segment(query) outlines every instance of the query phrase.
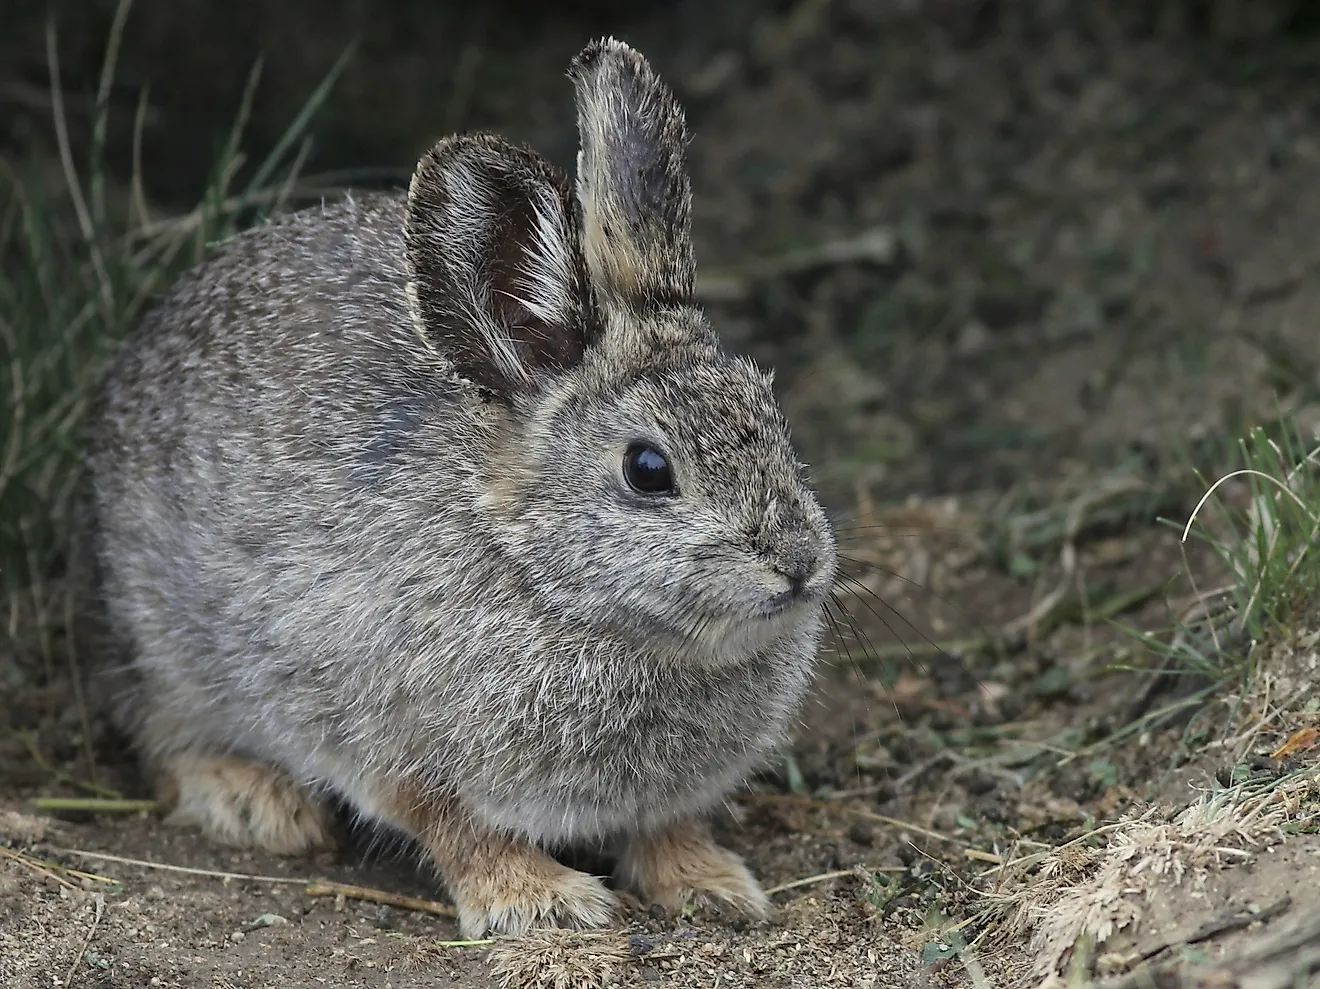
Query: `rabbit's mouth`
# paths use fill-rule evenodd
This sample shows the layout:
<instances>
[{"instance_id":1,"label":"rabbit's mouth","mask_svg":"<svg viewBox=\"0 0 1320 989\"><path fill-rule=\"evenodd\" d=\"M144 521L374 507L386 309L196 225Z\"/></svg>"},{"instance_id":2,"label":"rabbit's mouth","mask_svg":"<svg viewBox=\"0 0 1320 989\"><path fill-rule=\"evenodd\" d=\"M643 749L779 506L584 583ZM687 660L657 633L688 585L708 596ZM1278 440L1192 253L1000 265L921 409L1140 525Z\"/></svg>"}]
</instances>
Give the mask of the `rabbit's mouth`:
<instances>
[{"instance_id":1,"label":"rabbit's mouth","mask_svg":"<svg viewBox=\"0 0 1320 989\"><path fill-rule=\"evenodd\" d=\"M720 669L743 665L765 655L768 650L778 653L788 644L803 638L814 639L823 620L823 607L803 597L771 603L768 599L757 609L733 609L723 615L720 621L704 623L686 637L687 646L680 654L686 662L709 668Z\"/></svg>"},{"instance_id":2,"label":"rabbit's mouth","mask_svg":"<svg viewBox=\"0 0 1320 989\"><path fill-rule=\"evenodd\" d=\"M833 583L834 569L832 562L821 563L817 557L812 556L809 564L787 568L777 565L772 567L773 573L786 585L762 598L761 610L766 618L776 618L791 612L811 611L822 605Z\"/></svg>"},{"instance_id":3,"label":"rabbit's mouth","mask_svg":"<svg viewBox=\"0 0 1320 989\"><path fill-rule=\"evenodd\" d=\"M816 595L803 588L795 586L775 594L765 600L762 613L764 618L777 618L794 609L807 609L816 606L820 603Z\"/></svg>"}]
</instances>

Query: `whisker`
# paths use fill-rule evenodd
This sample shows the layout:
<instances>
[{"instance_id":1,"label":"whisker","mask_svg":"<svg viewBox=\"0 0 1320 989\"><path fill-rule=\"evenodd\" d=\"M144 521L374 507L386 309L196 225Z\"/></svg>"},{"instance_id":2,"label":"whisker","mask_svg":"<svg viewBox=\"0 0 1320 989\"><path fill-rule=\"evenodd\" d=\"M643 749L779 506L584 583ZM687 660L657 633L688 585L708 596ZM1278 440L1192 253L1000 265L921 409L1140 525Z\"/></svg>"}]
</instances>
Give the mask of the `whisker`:
<instances>
[{"instance_id":1,"label":"whisker","mask_svg":"<svg viewBox=\"0 0 1320 989\"><path fill-rule=\"evenodd\" d=\"M827 601L824 610L827 621L831 627L833 638L838 647L842 648L851 666L855 668L856 664L846 640L839 625L838 619ZM833 593L830 598L834 598ZM839 604L836 599L835 604Z\"/></svg>"},{"instance_id":2,"label":"whisker","mask_svg":"<svg viewBox=\"0 0 1320 989\"><path fill-rule=\"evenodd\" d=\"M852 633L854 640L867 649L869 656L874 657L878 654L873 642L860 625L840 597L831 591L831 599L844 617Z\"/></svg>"},{"instance_id":3,"label":"whisker","mask_svg":"<svg viewBox=\"0 0 1320 989\"><path fill-rule=\"evenodd\" d=\"M865 560L839 553L839 560L845 563L860 567L898 580L929 595L953 611L965 622L984 634L985 630L949 599L931 588L902 574ZM846 575L861 583L854 575ZM886 603L886 607L893 608Z\"/></svg>"},{"instance_id":4,"label":"whisker","mask_svg":"<svg viewBox=\"0 0 1320 989\"><path fill-rule=\"evenodd\" d=\"M848 660L849 666L855 680L859 681L866 686L870 684L853 657L850 648L839 624L838 616L835 609L842 612L851 622L851 616L847 609L832 591L829 596L830 600L825 603L825 613L832 627L835 641L841 646ZM854 726L854 749L859 743L855 724ZM861 766L854 766L859 783L861 776ZM832 600L834 607L829 606Z\"/></svg>"},{"instance_id":5,"label":"whisker","mask_svg":"<svg viewBox=\"0 0 1320 989\"><path fill-rule=\"evenodd\" d=\"M844 614L856 637L861 640L872 656L879 655L873 643L847 607L835 593L831 592L831 598L839 609ZM902 721L902 714L897 705L896 700L890 692L886 684L881 680L881 687L897 717ZM865 682L870 683L869 679L854 665L854 672ZM896 635L900 642L904 641Z\"/></svg>"},{"instance_id":6,"label":"whisker","mask_svg":"<svg viewBox=\"0 0 1320 989\"><path fill-rule=\"evenodd\" d=\"M915 536L930 533L939 533L966 536L971 537L975 535L972 530L949 526L928 526L915 523L906 522L898 523L835 524L835 533L846 533L880 531L911 530L897 534Z\"/></svg>"},{"instance_id":7,"label":"whisker","mask_svg":"<svg viewBox=\"0 0 1320 989\"><path fill-rule=\"evenodd\" d=\"M910 620L857 578L845 574L840 576L848 587L859 589L885 607L891 614L902 622L918 635L939 655L944 655L940 647ZM866 600L859 597L862 603L908 651L913 662L924 675L930 676L930 670L911 653L911 648L906 640L882 614Z\"/></svg>"}]
</instances>

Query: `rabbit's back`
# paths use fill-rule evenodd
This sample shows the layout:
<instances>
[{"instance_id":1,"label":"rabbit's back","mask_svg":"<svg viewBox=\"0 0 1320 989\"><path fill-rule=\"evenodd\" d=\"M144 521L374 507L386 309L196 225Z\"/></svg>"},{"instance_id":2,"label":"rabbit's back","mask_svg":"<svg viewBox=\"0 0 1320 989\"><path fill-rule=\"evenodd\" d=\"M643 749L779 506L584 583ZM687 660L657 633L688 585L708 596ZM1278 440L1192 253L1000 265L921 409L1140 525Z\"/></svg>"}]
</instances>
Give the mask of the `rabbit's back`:
<instances>
[{"instance_id":1,"label":"rabbit's back","mask_svg":"<svg viewBox=\"0 0 1320 989\"><path fill-rule=\"evenodd\" d=\"M90 445L101 590L111 625L157 698L149 712L137 708L140 691L131 692L119 719L130 726L143 717L178 718L178 730L149 733L184 748L194 736L225 733L233 745L279 758L291 720L277 709L328 710L323 694L342 690L328 666L318 672L302 652L313 623L338 614L346 636L369 641L373 593L385 609L390 563L371 556L389 551L390 537L364 543L364 530L391 525L390 474L409 454L408 443L425 417L466 414L441 361L420 343L406 309L399 200L381 197L305 211L238 238L180 282L147 317L103 382ZM448 511L465 471L464 444L456 444L432 482L436 511ZM456 535L453 547L435 546L437 556L469 550Z\"/></svg>"}]
</instances>

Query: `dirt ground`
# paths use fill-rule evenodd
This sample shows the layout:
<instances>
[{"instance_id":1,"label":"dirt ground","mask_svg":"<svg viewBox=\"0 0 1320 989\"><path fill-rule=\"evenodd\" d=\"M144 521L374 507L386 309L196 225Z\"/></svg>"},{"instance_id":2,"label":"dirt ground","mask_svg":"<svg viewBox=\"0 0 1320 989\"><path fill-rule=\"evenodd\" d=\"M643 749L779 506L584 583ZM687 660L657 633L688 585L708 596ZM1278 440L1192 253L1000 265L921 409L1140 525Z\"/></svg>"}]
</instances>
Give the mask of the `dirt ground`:
<instances>
[{"instance_id":1,"label":"dirt ground","mask_svg":"<svg viewBox=\"0 0 1320 989\"><path fill-rule=\"evenodd\" d=\"M696 36L697 14L658 10L631 25L627 38L652 56L690 108L698 254L708 308L733 345L774 366L805 457L815 465L848 558L838 629L790 756L731 802L717 827L771 889L780 911L772 924L737 928L709 916L657 916L638 907L621 931L464 946L448 918L304 890L312 878L430 899L443 897L403 845L347 834L338 853L307 861L230 852L148 814L83 817L37 813L32 797L79 794L64 778L87 778L82 731L65 684L16 683L4 700L14 733L0 733L0 984L8 986L346 986L1009 987L1098 978L1119 986L1320 986L1320 771L1315 748L1278 761L1268 754L1318 721L1316 637L1303 634L1256 647L1256 679L1197 700L1205 680L1154 673L1165 663L1112 623L1160 631L1224 578L1212 556L1155 518L1185 519L1201 492L1187 458L1212 470L1245 427L1287 410L1310 430L1320 423L1320 241L1320 42L1304 36L1228 45L1168 23L1140 31L1095 5L803 0L773 7L730 3ZM561 30L527 59L507 126L562 158L572 139L562 62L579 43ZM130 760L94 725L97 782L132 796L146 794ZM475 126L506 127L479 99L466 114ZM1247 809L1201 800L1235 783Z\"/></svg>"}]
</instances>

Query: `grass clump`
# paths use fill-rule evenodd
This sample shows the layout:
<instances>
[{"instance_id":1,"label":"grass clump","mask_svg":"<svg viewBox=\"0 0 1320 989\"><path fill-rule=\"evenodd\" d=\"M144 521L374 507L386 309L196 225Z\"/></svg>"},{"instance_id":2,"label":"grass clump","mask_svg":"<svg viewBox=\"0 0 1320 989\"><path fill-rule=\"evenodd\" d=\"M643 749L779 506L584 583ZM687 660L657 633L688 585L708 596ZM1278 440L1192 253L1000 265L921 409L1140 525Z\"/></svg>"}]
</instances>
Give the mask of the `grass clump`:
<instances>
[{"instance_id":1,"label":"grass clump","mask_svg":"<svg viewBox=\"0 0 1320 989\"><path fill-rule=\"evenodd\" d=\"M1320 532L1320 445L1305 442L1297 426L1284 418L1272 429L1257 426L1240 445L1244 467L1222 477L1205 495L1212 500L1218 487L1234 479L1242 479L1249 489L1246 509L1229 521L1239 538L1209 541L1237 579L1233 591L1238 619L1253 638L1262 639L1269 631L1287 631L1310 604L1320 586L1320 556L1315 545ZM1195 513L1184 532L1185 537L1197 519Z\"/></svg>"},{"instance_id":2,"label":"grass clump","mask_svg":"<svg viewBox=\"0 0 1320 989\"><path fill-rule=\"evenodd\" d=\"M89 394L102 365L154 296L219 242L297 201L326 194L298 179L309 145L309 126L350 54L345 51L266 158L249 168L240 144L260 76L260 64L252 72L231 130L220 147L200 203L184 214L154 218L148 206L139 163L149 95L143 90L133 121L134 166L131 181L115 186L104 159L107 133L113 124L110 97L120 43L126 27L132 0L120 0L108 37L89 135L72 135L61 88L57 32L52 22L46 33L57 162L38 155L22 160L0 153L0 441L0 591L4 625L0 638L0 683L19 684L51 675L73 604L61 578L67 555L73 499L81 471L80 432ZM75 136L87 149L77 161Z\"/></svg>"},{"instance_id":3,"label":"grass clump","mask_svg":"<svg viewBox=\"0 0 1320 989\"><path fill-rule=\"evenodd\" d=\"M1180 530L1183 544L1195 536L1211 549L1229 578L1222 586L1205 589L1193 582L1195 597L1192 607L1177 618L1173 640L1159 647L1178 668L1216 680L1250 677L1256 645L1292 635L1313 605L1320 581L1320 444L1306 441L1297 423L1283 417L1266 426L1254 427L1238 445L1238 465L1211 483Z\"/></svg>"}]
</instances>

